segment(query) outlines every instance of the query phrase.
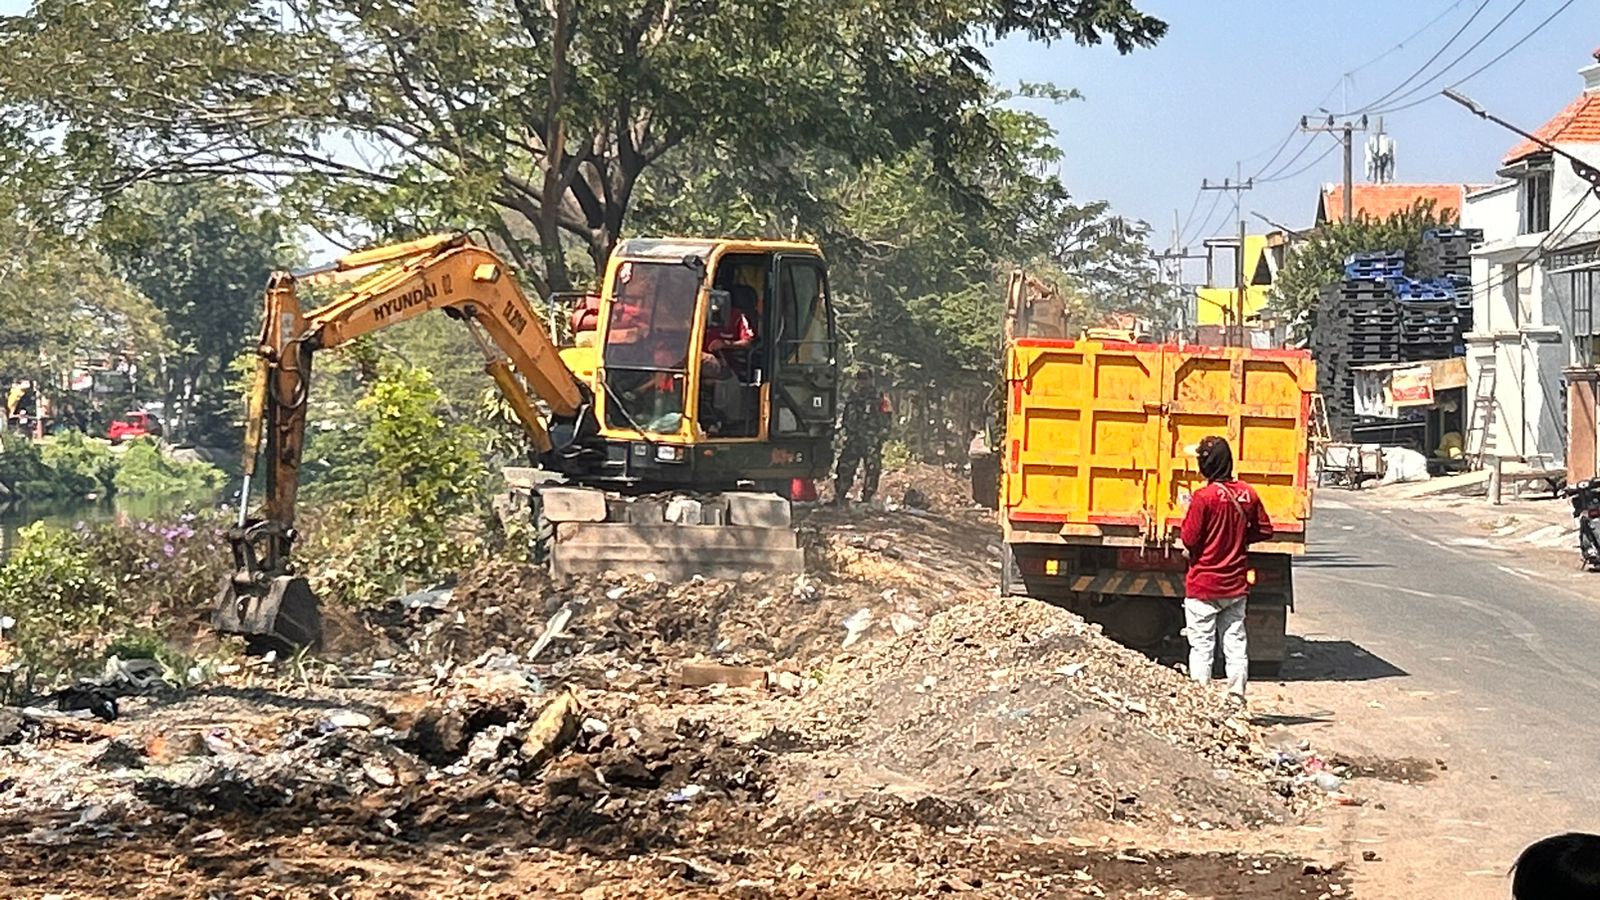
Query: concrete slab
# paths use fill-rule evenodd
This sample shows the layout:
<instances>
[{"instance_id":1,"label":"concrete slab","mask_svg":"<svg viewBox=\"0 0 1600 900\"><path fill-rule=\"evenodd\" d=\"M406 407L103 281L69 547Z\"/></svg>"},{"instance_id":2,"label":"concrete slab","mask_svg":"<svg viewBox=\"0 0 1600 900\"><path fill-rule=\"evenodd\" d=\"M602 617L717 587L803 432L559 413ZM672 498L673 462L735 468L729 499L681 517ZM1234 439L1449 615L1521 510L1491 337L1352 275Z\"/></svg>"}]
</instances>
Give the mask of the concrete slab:
<instances>
[{"instance_id":1,"label":"concrete slab","mask_svg":"<svg viewBox=\"0 0 1600 900\"><path fill-rule=\"evenodd\" d=\"M607 515L607 495L604 491L593 488L546 486L538 490L543 502L544 515L552 522L605 522Z\"/></svg>"},{"instance_id":2,"label":"concrete slab","mask_svg":"<svg viewBox=\"0 0 1600 900\"><path fill-rule=\"evenodd\" d=\"M731 492L723 495L728 504L730 525L763 528L792 528L792 507L788 500L774 493Z\"/></svg>"}]
</instances>

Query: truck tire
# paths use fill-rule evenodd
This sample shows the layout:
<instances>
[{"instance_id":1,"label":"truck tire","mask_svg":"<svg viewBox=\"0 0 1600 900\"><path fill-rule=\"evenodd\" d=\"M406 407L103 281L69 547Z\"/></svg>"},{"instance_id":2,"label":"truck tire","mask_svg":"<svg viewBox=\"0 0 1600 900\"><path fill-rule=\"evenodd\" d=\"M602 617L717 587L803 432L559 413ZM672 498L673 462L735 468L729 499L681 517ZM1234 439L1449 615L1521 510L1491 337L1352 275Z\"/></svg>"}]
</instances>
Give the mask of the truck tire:
<instances>
[{"instance_id":1,"label":"truck tire","mask_svg":"<svg viewBox=\"0 0 1600 900\"><path fill-rule=\"evenodd\" d=\"M1278 679L1281 675L1283 664L1282 660L1251 660L1249 667L1250 678L1273 680Z\"/></svg>"}]
</instances>

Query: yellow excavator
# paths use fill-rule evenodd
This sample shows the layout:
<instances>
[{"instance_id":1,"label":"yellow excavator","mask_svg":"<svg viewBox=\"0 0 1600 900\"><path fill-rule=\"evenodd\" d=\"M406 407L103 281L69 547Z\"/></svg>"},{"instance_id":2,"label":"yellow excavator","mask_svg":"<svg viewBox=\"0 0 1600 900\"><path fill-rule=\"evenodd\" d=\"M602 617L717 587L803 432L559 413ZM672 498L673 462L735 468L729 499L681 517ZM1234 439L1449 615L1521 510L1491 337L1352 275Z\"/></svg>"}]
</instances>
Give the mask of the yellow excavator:
<instances>
[{"instance_id":1,"label":"yellow excavator","mask_svg":"<svg viewBox=\"0 0 1600 900\"><path fill-rule=\"evenodd\" d=\"M538 311L522 292L510 265L465 234L449 234L357 252L309 272L272 274L266 290L263 328L247 410L239 520L229 534L235 567L220 590L213 621L221 633L243 635L257 649L290 649L318 644L321 628L317 599L291 559L313 354L435 310L460 321L486 356L486 370L527 433L535 468L523 488L538 526L535 552L558 573L649 571L660 577L734 576L746 571L800 571L804 557L790 522L789 485L822 476L830 466L838 385L836 328L825 263L817 247L807 243L718 239L629 239L617 245L597 291L563 310L560 294ZM302 309L299 288L327 284L350 285L339 297L313 310ZM263 502L251 515L249 486L261 466ZM559 338L563 311L569 320L570 338Z\"/></svg>"}]
</instances>

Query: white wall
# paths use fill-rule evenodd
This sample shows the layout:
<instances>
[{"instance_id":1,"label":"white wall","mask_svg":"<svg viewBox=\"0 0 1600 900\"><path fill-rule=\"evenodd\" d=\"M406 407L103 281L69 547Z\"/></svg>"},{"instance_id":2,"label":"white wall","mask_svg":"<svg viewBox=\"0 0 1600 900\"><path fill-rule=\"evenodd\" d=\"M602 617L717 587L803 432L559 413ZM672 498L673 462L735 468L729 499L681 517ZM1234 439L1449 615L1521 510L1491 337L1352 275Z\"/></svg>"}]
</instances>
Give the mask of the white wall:
<instances>
[{"instance_id":1,"label":"white wall","mask_svg":"<svg viewBox=\"0 0 1600 900\"><path fill-rule=\"evenodd\" d=\"M1494 187L1468 195L1463 206L1461 222L1463 228L1480 229L1484 232L1485 246L1515 239L1519 218L1516 182L1508 181ZM1473 332L1485 334L1512 328L1511 314L1497 292L1485 288L1498 280L1498 273L1486 259L1475 255L1472 264L1474 311Z\"/></svg>"},{"instance_id":2,"label":"white wall","mask_svg":"<svg viewBox=\"0 0 1600 900\"><path fill-rule=\"evenodd\" d=\"M1553 164L1551 222L1553 228L1578 206L1574 219L1561 230L1563 234L1579 230L1587 232L1600 229L1600 218L1585 225L1591 216L1600 214L1600 201L1593 196L1593 186L1576 175L1569 160L1557 157ZM1600 144L1562 143L1557 147L1591 165L1600 166Z\"/></svg>"}]
</instances>

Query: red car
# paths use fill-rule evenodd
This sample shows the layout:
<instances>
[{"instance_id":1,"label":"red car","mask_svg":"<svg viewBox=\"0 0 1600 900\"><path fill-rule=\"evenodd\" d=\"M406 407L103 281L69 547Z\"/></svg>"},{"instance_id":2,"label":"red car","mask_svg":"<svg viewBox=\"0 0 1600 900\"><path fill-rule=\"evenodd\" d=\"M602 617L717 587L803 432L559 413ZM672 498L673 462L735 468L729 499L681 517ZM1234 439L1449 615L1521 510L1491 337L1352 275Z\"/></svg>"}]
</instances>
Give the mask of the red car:
<instances>
[{"instance_id":1,"label":"red car","mask_svg":"<svg viewBox=\"0 0 1600 900\"><path fill-rule=\"evenodd\" d=\"M112 442L116 443L140 437L150 436L159 437L163 431L159 419L148 411L136 410L131 411L120 418L113 420L109 427L107 436Z\"/></svg>"}]
</instances>

